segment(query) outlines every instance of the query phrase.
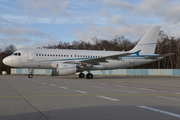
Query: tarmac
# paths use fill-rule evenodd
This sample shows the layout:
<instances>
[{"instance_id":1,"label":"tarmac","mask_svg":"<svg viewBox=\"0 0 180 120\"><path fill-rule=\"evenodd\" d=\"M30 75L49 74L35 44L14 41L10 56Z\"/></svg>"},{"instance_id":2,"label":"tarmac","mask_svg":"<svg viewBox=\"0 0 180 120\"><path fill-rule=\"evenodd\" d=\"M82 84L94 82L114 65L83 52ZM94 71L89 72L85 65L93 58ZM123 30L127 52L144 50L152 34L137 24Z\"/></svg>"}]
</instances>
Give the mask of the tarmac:
<instances>
[{"instance_id":1,"label":"tarmac","mask_svg":"<svg viewBox=\"0 0 180 120\"><path fill-rule=\"evenodd\" d=\"M76 76L35 76L31 79L26 76L0 75L0 120L180 120L180 79L171 77L139 77L105 76L96 76L92 79L81 79Z\"/></svg>"}]
</instances>

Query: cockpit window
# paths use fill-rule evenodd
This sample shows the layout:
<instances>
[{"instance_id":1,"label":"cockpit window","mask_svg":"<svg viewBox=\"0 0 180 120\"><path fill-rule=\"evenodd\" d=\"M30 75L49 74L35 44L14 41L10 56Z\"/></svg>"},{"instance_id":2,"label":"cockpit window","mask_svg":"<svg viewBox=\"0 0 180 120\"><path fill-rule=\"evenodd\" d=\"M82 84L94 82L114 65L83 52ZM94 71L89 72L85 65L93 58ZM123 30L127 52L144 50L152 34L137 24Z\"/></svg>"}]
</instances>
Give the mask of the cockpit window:
<instances>
[{"instance_id":1,"label":"cockpit window","mask_svg":"<svg viewBox=\"0 0 180 120\"><path fill-rule=\"evenodd\" d=\"M14 53L15 56L17 56L17 53Z\"/></svg>"},{"instance_id":2,"label":"cockpit window","mask_svg":"<svg viewBox=\"0 0 180 120\"><path fill-rule=\"evenodd\" d=\"M13 55L17 56L21 56L21 53L14 53Z\"/></svg>"}]
</instances>

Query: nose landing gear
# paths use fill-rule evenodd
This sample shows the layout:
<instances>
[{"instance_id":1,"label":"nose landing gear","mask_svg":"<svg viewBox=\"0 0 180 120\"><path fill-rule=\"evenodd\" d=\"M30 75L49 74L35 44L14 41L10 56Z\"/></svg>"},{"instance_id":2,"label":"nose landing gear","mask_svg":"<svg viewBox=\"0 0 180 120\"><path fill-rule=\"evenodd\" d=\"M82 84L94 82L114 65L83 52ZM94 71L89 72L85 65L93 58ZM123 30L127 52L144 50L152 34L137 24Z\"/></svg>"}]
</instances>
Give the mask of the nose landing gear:
<instances>
[{"instance_id":1,"label":"nose landing gear","mask_svg":"<svg viewBox=\"0 0 180 120\"><path fill-rule=\"evenodd\" d=\"M33 74L34 70L32 69L28 69L29 75L28 73L28 78L33 78Z\"/></svg>"},{"instance_id":2,"label":"nose landing gear","mask_svg":"<svg viewBox=\"0 0 180 120\"><path fill-rule=\"evenodd\" d=\"M33 77L33 74L28 74L28 77L31 78Z\"/></svg>"}]
</instances>

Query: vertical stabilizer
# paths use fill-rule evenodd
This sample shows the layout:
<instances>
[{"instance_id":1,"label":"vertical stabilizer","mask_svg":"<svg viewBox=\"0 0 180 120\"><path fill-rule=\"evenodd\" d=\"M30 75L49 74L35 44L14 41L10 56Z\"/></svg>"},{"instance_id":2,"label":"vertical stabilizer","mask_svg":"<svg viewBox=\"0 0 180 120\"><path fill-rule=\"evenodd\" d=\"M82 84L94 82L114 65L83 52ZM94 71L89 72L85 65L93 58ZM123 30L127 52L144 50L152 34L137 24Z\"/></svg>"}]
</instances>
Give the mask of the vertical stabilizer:
<instances>
[{"instance_id":1,"label":"vertical stabilizer","mask_svg":"<svg viewBox=\"0 0 180 120\"><path fill-rule=\"evenodd\" d=\"M150 28L150 29L142 38L138 43L131 51L136 51L141 50L140 54L141 53L142 54L154 54L156 45L157 43L158 35L159 37L160 26L154 26Z\"/></svg>"}]
</instances>

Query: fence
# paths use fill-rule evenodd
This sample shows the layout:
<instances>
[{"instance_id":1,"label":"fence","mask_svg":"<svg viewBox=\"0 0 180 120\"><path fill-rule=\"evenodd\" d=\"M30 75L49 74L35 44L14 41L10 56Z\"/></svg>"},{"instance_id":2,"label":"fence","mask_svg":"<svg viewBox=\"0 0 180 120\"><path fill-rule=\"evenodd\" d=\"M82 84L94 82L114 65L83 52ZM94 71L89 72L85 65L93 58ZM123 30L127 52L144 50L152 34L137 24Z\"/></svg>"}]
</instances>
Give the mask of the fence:
<instances>
[{"instance_id":1,"label":"fence","mask_svg":"<svg viewBox=\"0 0 180 120\"><path fill-rule=\"evenodd\" d=\"M105 70L99 71L101 70L96 71L92 71L93 74L96 75L114 75L131 76L172 76L177 77L175 76L180 76L180 69L117 69L115 70ZM37 75L51 75L52 71L51 69L34 69L34 74ZM11 74L15 74L17 75L24 74L28 74L28 69L18 69L12 68L11 70Z\"/></svg>"}]
</instances>

